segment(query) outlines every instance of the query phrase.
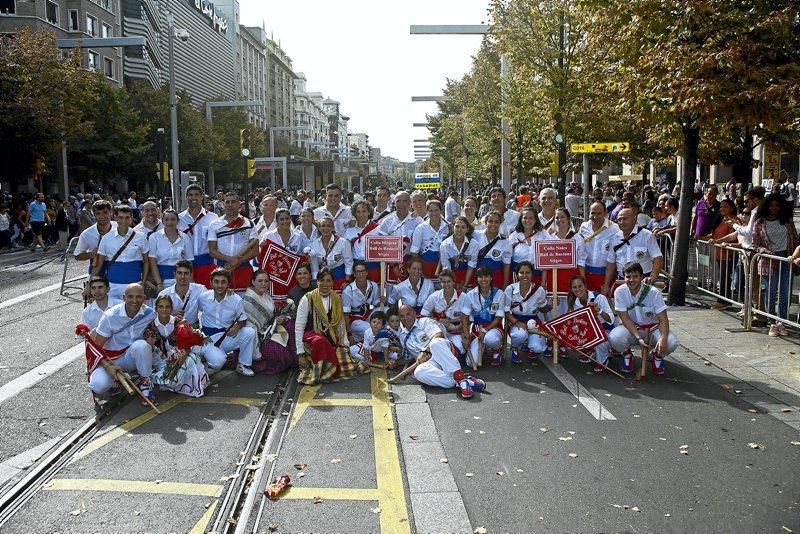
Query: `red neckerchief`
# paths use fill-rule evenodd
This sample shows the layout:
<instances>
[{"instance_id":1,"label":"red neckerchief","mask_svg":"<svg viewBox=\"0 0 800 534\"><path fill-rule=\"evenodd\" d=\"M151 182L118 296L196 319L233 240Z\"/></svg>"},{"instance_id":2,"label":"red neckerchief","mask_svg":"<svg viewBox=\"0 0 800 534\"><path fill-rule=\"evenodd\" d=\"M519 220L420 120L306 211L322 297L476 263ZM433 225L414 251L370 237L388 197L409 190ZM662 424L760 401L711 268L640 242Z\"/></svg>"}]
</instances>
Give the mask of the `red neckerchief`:
<instances>
[{"instance_id":1,"label":"red neckerchief","mask_svg":"<svg viewBox=\"0 0 800 534\"><path fill-rule=\"evenodd\" d=\"M198 222L206 215L206 212L202 211L201 212L191 225L188 226L185 232L193 235L193 229Z\"/></svg>"},{"instance_id":2,"label":"red neckerchief","mask_svg":"<svg viewBox=\"0 0 800 534\"><path fill-rule=\"evenodd\" d=\"M358 235L350 240L351 245L355 245L355 243L360 241L365 235L379 226L379 223L376 221L370 221L363 229Z\"/></svg>"}]
</instances>

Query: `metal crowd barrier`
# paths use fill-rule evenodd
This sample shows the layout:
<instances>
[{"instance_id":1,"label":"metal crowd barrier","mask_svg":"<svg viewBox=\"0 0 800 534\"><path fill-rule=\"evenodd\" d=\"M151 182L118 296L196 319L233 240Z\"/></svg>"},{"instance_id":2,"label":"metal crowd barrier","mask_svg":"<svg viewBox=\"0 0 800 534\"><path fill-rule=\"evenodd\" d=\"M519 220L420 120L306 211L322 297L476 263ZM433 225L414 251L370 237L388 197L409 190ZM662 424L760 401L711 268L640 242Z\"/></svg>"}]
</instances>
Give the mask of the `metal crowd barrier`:
<instances>
[{"instance_id":1,"label":"metal crowd barrier","mask_svg":"<svg viewBox=\"0 0 800 534\"><path fill-rule=\"evenodd\" d=\"M67 280L67 274L70 263L74 261L74 252L77 246L78 240L77 236L70 240L64 254L64 265L60 290L60 295L64 297L66 289L75 289L82 292L84 288L83 284L77 285L69 285L84 280L87 276L86 274Z\"/></svg>"},{"instance_id":2,"label":"metal crowd barrier","mask_svg":"<svg viewBox=\"0 0 800 534\"><path fill-rule=\"evenodd\" d=\"M795 279L792 263L785 257L761 253L755 253L750 260L747 280L750 286L751 296L748 303L751 310L750 320L746 322L745 328L751 328L753 313L796 328L800 329L800 306L798 302L800 294L794 283Z\"/></svg>"},{"instance_id":3,"label":"metal crowd barrier","mask_svg":"<svg viewBox=\"0 0 800 534\"><path fill-rule=\"evenodd\" d=\"M583 217L581 216L574 216L574 215L570 217L572 226L577 233L579 229L580 229L580 227L585 221Z\"/></svg>"},{"instance_id":4,"label":"metal crowd barrier","mask_svg":"<svg viewBox=\"0 0 800 534\"><path fill-rule=\"evenodd\" d=\"M662 253L664 261L662 273L666 278L671 279L672 271L673 239L671 235L667 234L663 234L655 236L658 245Z\"/></svg>"},{"instance_id":5,"label":"metal crowd barrier","mask_svg":"<svg viewBox=\"0 0 800 534\"><path fill-rule=\"evenodd\" d=\"M690 265L690 273L695 275L689 279L694 278L696 289L703 293L716 297L718 301L738 305L745 309L745 304L748 300L749 277L751 260L751 254L745 249L698 240L694 242L694 257Z\"/></svg>"}]
</instances>

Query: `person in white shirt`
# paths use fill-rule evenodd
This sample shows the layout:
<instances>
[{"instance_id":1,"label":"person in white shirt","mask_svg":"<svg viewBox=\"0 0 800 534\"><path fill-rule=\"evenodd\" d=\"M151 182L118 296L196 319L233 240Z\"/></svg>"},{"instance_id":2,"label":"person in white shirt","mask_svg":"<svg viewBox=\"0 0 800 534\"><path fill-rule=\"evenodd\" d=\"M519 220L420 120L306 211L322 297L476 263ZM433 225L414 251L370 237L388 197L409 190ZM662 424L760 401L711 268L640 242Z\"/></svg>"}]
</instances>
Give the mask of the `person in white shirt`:
<instances>
[{"instance_id":1,"label":"person in white shirt","mask_svg":"<svg viewBox=\"0 0 800 534\"><path fill-rule=\"evenodd\" d=\"M436 291L427 297L420 313L421 317L430 317L440 322L449 341L455 346L459 353L463 355L465 351L462 337L461 320L465 293L456 288L454 272L446 268L439 273L439 278L443 288Z\"/></svg>"},{"instance_id":2,"label":"person in white shirt","mask_svg":"<svg viewBox=\"0 0 800 534\"><path fill-rule=\"evenodd\" d=\"M212 368L219 369L224 365L227 353L239 350L236 372L244 376L255 376L251 368L254 356L257 334L253 328L248 326L242 298L229 289L232 274L224 268L216 268L211 275L212 290L205 291L199 298L198 307L203 333L214 341L202 347L201 354Z\"/></svg>"},{"instance_id":3,"label":"person in white shirt","mask_svg":"<svg viewBox=\"0 0 800 534\"><path fill-rule=\"evenodd\" d=\"M314 211L310 208L305 208L301 211L300 218L300 224L296 226L293 232L298 236L299 242L299 254L308 258L313 242L320 236L314 218Z\"/></svg>"},{"instance_id":4,"label":"person in white shirt","mask_svg":"<svg viewBox=\"0 0 800 534\"><path fill-rule=\"evenodd\" d=\"M436 272L439 267L441 245L450 233L450 227L441 217L442 211L440 202L436 200L429 200L427 204L428 219L414 229L409 250L412 256L421 260L423 267L423 278L432 279L436 284Z\"/></svg>"},{"instance_id":5,"label":"person in white shirt","mask_svg":"<svg viewBox=\"0 0 800 534\"><path fill-rule=\"evenodd\" d=\"M129 194L128 204L132 210L136 210L138 207L136 196L137 196L135 191L131 191Z\"/></svg>"},{"instance_id":6,"label":"person in white shirt","mask_svg":"<svg viewBox=\"0 0 800 534\"><path fill-rule=\"evenodd\" d=\"M555 189L549 188L543 188L539 194L537 201L541 210L538 215L541 224L549 233L555 223L556 201L558 194Z\"/></svg>"},{"instance_id":7,"label":"person in white shirt","mask_svg":"<svg viewBox=\"0 0 800 534\"><path fill-rule=\"evenodd\" d=\"M100 242L92 275L105 275L110 283L110 297L121 298L127 286L133 283L139 283L146 279L149 272L148 252L149 248L145 235L134 231L130 226L132 222L132 212L130 207L126 205L121 205L114 208L115 218L117 227L103 237Z\"/></svg>"},{"instance_id":8,"label":"person in white shirt","mask_svg":"<svg viewBox=\"0 0 800 534\"><path fill-rule=\"evenodd\" d=\"M570 287L566 300L562 305L561 314L571 312L589 306L605 330L610 332L614 327L615 317L608 300L602 293L589 291L584 278L578 275L573 277L570 281ZM606 341L594 348L594 357L596 361L594 367L594 372L603 372L608 359L610 343ZM591 363L590 359L581 355L577 360L581 363Z\"/></svg>"},{"instance_id":9,"label":"person in white shirt","mask_svg":"<svg viewBox=\"0 0 800 534\"><path fill-rule=\"evenodd\" d=\"M102 236L108 233L116 226L116 222L112 221L113 208L110 202L103 200L98 200L91 204L91 208L96 222L82 231L75 249L74 254L75 259L83 261L94 259ZM90 274L93 266L90 260L88 270ZM85 294L88 296L88 290Z\"/></svg>"},{"instance_id":10,"label":"person in white shirt","mask_svg":"<svg viewBox=\"0 0 800 534\"><path fill-rule=\"evenodd\" d=\"M583 199L575 187L570 187L566 195L564 201L565 206L574 217L583 217Z\"/></svg>"},{"instance_id":11,"label":"person in white shirt","mask_svg":"<svg viewBox=\"0 0 800 534\"><path fill-rule=\"evenodd\" d=\"M395 197L395 211L383 218L379 227L378 233L382 235L402 237L404 242L404 257L407 262L408 248L415 228L423 222L423 219L409 212L410 202L410 197L408 193L404 191L399 191ZM403 265L393 265L388 268L387 281L390 284L397 284L405 279L407 274Z\"/></svg>"},{"instance_id":12,"label":"person in white shirt","mask_svg":"<svg viewBox=\"0 0 800 534\"><path fill-rule=\"evenodd\" d=\"M296 195L296 198L293 199L290 205L289 210L291 216L294 224L299 224L299 217L304 205L306 198L305 192L303 190L299 190ZM263 207L262 212L263 214Z\"/></svg>"},{"instance_id":13,"label":"person in white shirt","mask_svg":"<svg viewBox=\"0 0 800 534\"><path fill-rule=\"evenodd\" d=\"M225 216L215 219L208 227L208 245L211 256L215 259L218 266L227 269L232 274L231 288L244 293L249 285L253 270L250 261L258 255L258 236L254 223L240 214L241 202L237 192L230 192L225 195Z\"/></svg>"},{"instance_id":14,"label":"person in white shirt","mask_svg":"<svg viewBox=\"0 0 800 534\"><path fill-rule=\"evenodd\" d=\"M605 295L609 295L609 287L605 284L606 276L614 277L616 266L610 265L607 260L611 247L612 240L618 229L614 223L607 219L607 211L603 202L595 202L590 206L589 219L581 225L578 233L584 242L587 255L585 269L585 276L587 287L590 291L601 292ZM612 272L608 273L610 268Z\"/></svg>"},{"instance_id":15,"label":"person in white shirt","mask_svg":"<svg viewBox=\"0 0 800 534\"><path fill-rule=\"evenodd\" d=\"M536 355L546 351L546 338L532 332L530 320L537 324L542 322L542 314L550 310L546 289L539 284L532 282L533 266L529 261L523 261L516 265L515 275L518 281L505 288L505 309L506 319L510 325L509 332L512 347L511 358L511 363L522 363L520 351L527 351L529 359L534 359Z\"/></svg>"},{"instance_id":16,"label":"person in white shirt","mask_svg":"<svg viewBox=\"0 0 800 534\"><path fill-rule=\"evenodd\" d=\"M421 311L422 307L429 295L433 293L435 289L433 282L429 279L423 278L422 262L418 259L411 259L408 263L408 278L402 282L394 286L387 300L390 306L398 303L410 306L418 313Z\"/></svg>"},{"instance_id":17,"label":"person in white shirt","mask_svg":"<svg viewBox=\"0 0 800 534\"><path fill-rule=\"evenodd\" d=\"M674 351L678 345L677 337L670 330L666 304L659 290L650 285L643 283L643 268L638 262L632 262L624 268L625 283L616 289L614 295L614 307L622 324L614 328L608 336L611 346L622 354L622 362L621 369L623 373L631 373L633 369L633 356L630 348L635 346L649 351L648 358L652 363L653 374L664 375L664 357ZM646 341L649 335L650 342Z\"/></svg>"},{"instance_id":18,"label":"person in white shirt","mask_svg":"<svg viewBox=\"0 0 800 534\"><path fill-rule=\"evenodd\" d=\"M151 344L142 336L145 330L155 317L155 312L143 304L146 298L142 286L137 283L127 285L124 292L124 302L108 308L104 313L95 329L90 334L95 344L103 349L104 357L95 361L94 366L90 368L89 387L94 394L102 394L108 392L120 378L121 373L135 371L139 373L138 387L144 396L153 401L154 397L151 376L153 369L153 353ZM124 209L131 210L126 205Z\"/></svg>"},{"instance_id":19,"label":"person in white shirt","mask_svg":"<svg viewBox=\"0 0 800 534\"><path fill-rule=\"evenodd\" d=\"M194 256L190 237L176 229L179 221L177 211L170 208L163 213L163 228L148 237L149 259L151 266L151 273L156 282L159 291L174 284L175 280L174 270L176 263L180 260L193 260Z\"/></svg>"},{"instance_id":20,"label":"person in white shirt","mask_svg":"<svg viewBox=\"0 0 800 534\"><path fill-rule=\"evenodd\" d=\"M262 249L268 241L274 242L294 254L303 255L304 242L303 237L292 228L291 216L288 210L282 208L277 210L275 217L277 225L274 229L263 234L261 241Z\"/></svg>"},{"instance_id":21,"label":"person in white shirt","mask_svg":"<svg viewBox=\"0 0 800 534\"><path fill-rule=\"evenodd\" d=\"M326 187L325 202L324 206L314 209L315 220L319 222L325 218L329 218L333 221L336 234L340 236L344 236L347 228L353 217L349 207L341 203L342 201L342 191L340 186L336 184L330 184Z\"/></svg>"},{"instance_id":22,"label":"person in white shirt","mask_svg":"<svg viewBox=\"0 0 800 534\"><path fill-rule=\"evenodd\" d=\"M368 319L372 310L379 304L380 288L376 283L367 279L367 265L361 261L356 261L354 265L355 280L346 286L342 292L342 303L347 325L348 338L353 342L363 341L365 332L370 328Z\"/></svg>"},{"instance_id":23,"label":"person in white shirt","mask_svg":"<svg viewBox=\"0 0 800 534\"><path fill-rule=\"evenodd\" d=\"M461 213L461 208L459 204L459 195L456 189L451 189L448 197L445 203L445 219L449 224L453 224L455 220Z\"/></svg>"},{"instance_id":24,"label":"person in white shirt","mask_svg":"<svg viewBox=\"0 0 800 534\"><path fill-rule=\"evenodd\" d=\"M154 233L163 228L163 225L159 217L159 209L155 202L151 201L147 201L142 204L140 210L142 215L142 219L134 228L135 231L143 233L147 239Z\"/></svg>"},{"instance_id":25,"label":"person in white shirt","mask_svg":"<svg viewBox=\"0 0 800 534\"><path fill-rule=\"evenodd\" d=\"M181 321L184 321L191 325L195 325L199 323L198 314L198 304L200 296L207 291L204 285L191 282L193 278L193 270L192 261L185 259L177 260L174 270L175 283L167 287L160 292L158 296L169 296L173 304L172 314Z\"/></svg>"},{"instance_id":26,"label":"person in white shirt","mask_svg":"<svg viewBox=\"0 0 800 534\"><path fill-rule=\"evenodd\" d=\"M646 284L652 284L658 277L663 267L663 255L654 235L650 231L636 226L635 211L625 208L618 213L617 222L619 229L614 235L610 244L611 247L607 261L614 264L620 280L624 275L623 269L630 262L638 262L644 271ZM610 271L606 273L606 285L612 288L613 275Z\"/></svg>"},{"instance_id":27,"label":"person in white shirt","mask_svg":"<svg viewBox=\"0 0 800 534\"><path fill-rule=\"evenodd\" d=\"M506 208L506 191L501 187L495 187L490 190L490 202L491 208L499 213L501 217L500 233L507 237L513 233L519 221L520 212Z\"/></svg>"},{"instance_id":28,"label":"person in white shirt","mask_svg":"<svg viewBox=\"0 0 800 534\"><path fill-rule=\"evenodd\" d=\"M366 251L366 236L378 234L379 223L372 218L373 212L372 207L367 201L361 200L352 204L351 209L355 218L351 226L347 228L344 239L349 242L352 248L352 256L355 261L365 261ZM380 283L380 262L370 262L366 264L369 273L368 277L372 282Z\"/></svg>"},{"instance_id":29,"label":"person in white shirt","mask_svg":"<svg viewBox=\"0 0 800 534\"><path fill-rule=\"evenodd\" d=\"M482 340L484 350L489 349L493 353L491 365L496 366L502 364L502 357L499 350L502 344L503 338L502 321L505 314L505 295L502 289L494 287L492 283L492 271L486 266L478 268L477 273L478 286L469 291L465 297L462 309L462 335L464 339L470 340L468 351L468 361L479 362L480 345Z\"/></svg>"},{"instance_id":30,"label":"person in white shirt","mask_svg":"<svg viewBox=\"0 0 800 534\"><path fill-rule=\"evenodd\" d=\"M511 251L511 264L515 271L517 266L523 261L527 261L535 266L535 254L536 242L548 240L550 235L541 223L534 208L527 207L522 210L519 223L515 228L515 232L508 239ZM539 285L543 285L542 276L542 271L534 268L532 278L533 283Z\"/></svg>"},{"instance_id":31,"label":"person in white shirt","mask_svg":"<svg viewBox=\"0 0 800 534\"><path fill-rule=\"evenodd\" d=\"M418 217L423 220L427 217L427 197L426 193L420 190L416 190L412 192L410 197L412 213Z\"/></svg>"},{"instance_id":32,"label":"person in white shirt","mask_svg":"<svg viewBox=\"0 0 800 534\"><path fill-rule=\"evenodd\" d=\"M389 189L385 186L379 186L376 191L376 205L373 211L373 220L380 222L382 219L391 213L391 209L389 205L390 193Z\"/></svg>"},{"instance_id":33,"label":"person in white shirt","mask_svg":"<svg viewBox=\"0 0 800 534\"><path fill-rule=\"evenodd\" d=\"M259 218L254 220L257 235L260 242L263 242L267 233L276 229L277 227L277 220L276 215L278 208L278 201L276 197L268 195L261 200L260 209L262 214Z\"/></svg>"},{"instance_id":34,"label":"person in white shirt","mask_svg":"<svg viewBox=\"0 0 800 534\"><path fill-rule=\"evenodd\" d=\"M440 269L454 272L456 284L462 289L467 288L470 284L474 270L477 266L478 253L480 249L479 240L474 236L472 227L465 216L458 216L453 225L453 234L443 241L440 248Z\"/></svg>"},{"instance_id":35,"label":"person in white shirt","mask_svg":"<svg viewBox=\"0 0 800 534\"><path fill-rule=\"evenodd\" d=\"M89 288L92 301L88 306L83 309L81 316L81 323L87 325L91 331L97 327L105 311L109 308L122 302L122 300L113 298L109 298L109 283L106 278L99 276L92 276L87 285Z\"/></svg>"},{"instance_id":36,"label":"person in white shirt","mask_svg":"<svg viewBox=\"0 0 800 534\"><path fill-rule=\"evenodd\" d=\"M417 318L414 309L409 306L401 306L399 312L402 325L400 335L403 351L403 358L408 359L412 358L416 359L417 365L414 371L414 377L423 384L450 389L454 387L458 387L463 398L471 398L475 392L485 391L486 384L484 381L465 374L462 369L459 361L453 351L454 347L446 338L439 323L430 318L424 317Z\"/></svg>"},{"instance_id":37,"label":"person in white shirt","mask_svg":"<svg viewBox=\"0 0 800 534\"><path fill-rule=\"evenodd\" d=\"M476 232L485 230L486 226L477 215L478 211L478 207L477 198L469 196L464 199L463 210L464 216Z\"/></svg>"},{"instance_id":38,"label":"person in white shirt","mask_svg":"<svg viewBox=\"0 0 800 534\"><path fill-rule=\"evenodd\" d=\"M334 289L338 294L352 279L353 260L352 255L352 249L348 241L334 234L334 221L329 217L325 217L317 224L321 236L313 242L309 254L309 258L312 269L312 274L315 279L319 271L324 267L331 271L334 277Z\"/></svg>"},{"instance_id":39,"label":"person in white shirt","mask_svg":"<svg viewBox=\"0 0 800 534\"><path fill-rule=\"evenodd\" d=\"M178 229L190 237L193 247L193 268L194 280L209 289L211 288L210 275L216 266L209 252L208 243L208 228L212 221L218 218L216 214L203 208L202 204L204 196L203 189L197 185L190 185L186 191L187 210L180 213Z\"/></svg>"}]
</instances>

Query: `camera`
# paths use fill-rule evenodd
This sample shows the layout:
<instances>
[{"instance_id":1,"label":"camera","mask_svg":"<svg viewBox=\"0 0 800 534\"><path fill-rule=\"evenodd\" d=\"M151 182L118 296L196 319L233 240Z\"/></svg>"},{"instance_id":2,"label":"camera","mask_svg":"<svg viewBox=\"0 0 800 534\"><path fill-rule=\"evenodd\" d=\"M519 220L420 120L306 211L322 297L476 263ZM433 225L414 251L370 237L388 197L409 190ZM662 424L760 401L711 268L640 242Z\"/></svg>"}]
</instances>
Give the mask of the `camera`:
<instances>
[{"instance_id":1,"label":"camera","mask_svg":"<svg viewBox=\"0 0 800 534\"><path fill-rule=\"evenodd\" d=\"M188 41L190 36L188 30L184 29L177 29L176 32L176 36L184 43Z\"/></svg>"}]
</instances>

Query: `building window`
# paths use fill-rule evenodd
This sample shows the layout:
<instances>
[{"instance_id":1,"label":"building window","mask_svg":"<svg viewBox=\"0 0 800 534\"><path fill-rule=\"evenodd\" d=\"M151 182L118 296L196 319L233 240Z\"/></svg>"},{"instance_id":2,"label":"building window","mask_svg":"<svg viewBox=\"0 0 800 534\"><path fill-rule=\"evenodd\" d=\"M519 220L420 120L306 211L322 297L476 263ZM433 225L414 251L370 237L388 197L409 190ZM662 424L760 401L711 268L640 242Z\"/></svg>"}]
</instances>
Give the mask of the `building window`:
<instances>
[{"instance_id":1,"label":"building window","mask_svg":"<svg viewBox=\"0 0 800 534\"><path fill-rule=\"evenodd\" d=\"M0 14L16 14L16 0L0 0Z\"/></svg>"},{"instance_id":2,"label":"building window","mask_svg":"<svg viewBox=\"0 0 800 534\"><path fill-rule=\"evenodd\" d=\"M79 24L78 10L69 10L69 31L80 31Z\"/></svg>"},{"instance_id":3,"label":"building window","mask_svg":"<svg viewBox=\"0 0 800 534\"><path fill-rule=\"evenodd\" d=\"M45 14L46 16L46 20L52 24L58 25L59 21L59 5L49 0L46 0L46 10Z\"/></svg>"},{"instance_id":4,"label":"building window","mask_svg":"<svg viewBox=\"0 0 800 534\"><path fill-rule=\"evenodd\" d=\"M102 38L109 38L113 37L113 29L110 25L103 23L102 26Z\"/></svg>"},{"instance_id":5,"label":"building window","mask_svg":"<svg viewBox=\"0 0 800 534\"><path fill-rule=\"evenodd\" d=\"M86 33L93 37L97 37L97 19L93 16L87 14L86 21Z\"/></svg>"},{"instance_id":6,"label":"building window","mask_svg":"<svg viewBox=\"0 0 800 534\"><path fill-rule=\"evenodd\" d=\"M114 78L114 61L109 58L104 58L104 68L103 72L106 77L113 80Z\"/></svg>"},{"instance_id":7,"label":"building window","mask_svg":"<svg viewBox=\"0 0 800 534\"><path fill-rule=\"evenodd\" d=\"M92 71L97 70L99 62L99 56L96 52L90 51L88 53L88 69Z\"/></svg>"}]
</instances>

